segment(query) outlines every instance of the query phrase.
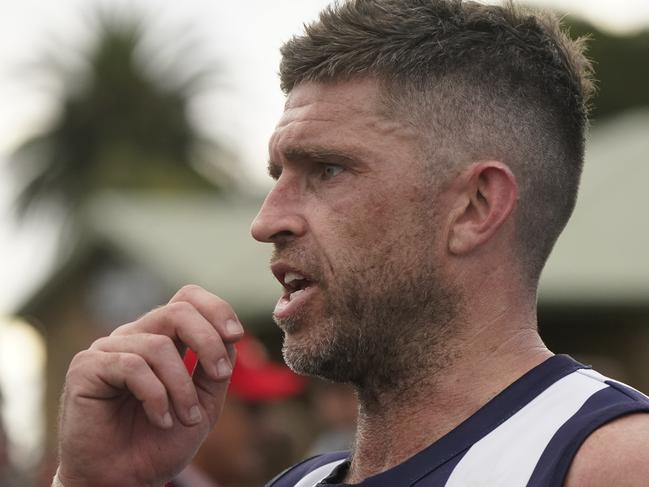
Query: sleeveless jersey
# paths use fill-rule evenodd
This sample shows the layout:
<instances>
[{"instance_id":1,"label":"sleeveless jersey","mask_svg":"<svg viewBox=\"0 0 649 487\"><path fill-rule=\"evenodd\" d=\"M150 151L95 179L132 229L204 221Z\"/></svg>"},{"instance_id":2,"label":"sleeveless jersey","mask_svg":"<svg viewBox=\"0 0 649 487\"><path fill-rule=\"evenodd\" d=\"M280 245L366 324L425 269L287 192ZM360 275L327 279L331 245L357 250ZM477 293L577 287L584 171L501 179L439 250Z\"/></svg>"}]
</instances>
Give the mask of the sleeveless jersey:
<instances>
[{"instance_id":1,"label":"sleeveless jersey","mask_svg":"<svg viewBox=\"0 0 649 487\"><path fill-rule=\"evenodd\" d=\"M618 417L637 412L649 412L649 398L628 386L605 377L565 355L558 355L550 358L514 382L456 428L428 447L397 466L367 479L357 486L366 487L558 487L562 485L576 452L587 437L596 429ZM338 452L313 457L287 470L268 483L266 487L285 487L346 486L342 481L349 466L349 452Z\"/></svg>"}]
</instances>

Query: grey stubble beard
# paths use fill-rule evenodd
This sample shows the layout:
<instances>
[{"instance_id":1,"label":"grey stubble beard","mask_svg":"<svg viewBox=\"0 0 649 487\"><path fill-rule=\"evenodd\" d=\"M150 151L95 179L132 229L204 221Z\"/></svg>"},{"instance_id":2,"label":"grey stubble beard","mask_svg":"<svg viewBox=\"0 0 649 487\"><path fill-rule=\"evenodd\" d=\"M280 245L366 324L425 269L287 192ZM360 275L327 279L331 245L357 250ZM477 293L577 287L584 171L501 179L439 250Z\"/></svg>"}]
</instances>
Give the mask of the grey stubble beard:
<instances>
[{"instance_id":1,"label":"grey stubble beard","mask_svg":"<svg viewBox=\"0 0 649 487\"><path fill-rule=\"evenodd\" d=\"M439 371L448 365L453 351L446 347L453 332L452 323L459 313L460 293L445 284L438 271L428 258L419 263L416 259L406 271L403 266L393 262L367 270L350 268L344 277L338 275L336 288L327 287L324 316L310 318L299 313L289 320L278 320L282 329L289 334L303 326L319 328L310 332L315 337L313 343L288 345L289 339L285 337L283 352L286 363L298 373L320 377L333 382L350 383L357 389L359 397L366 407L380 403L383 397L410 393L425 382L432 382Z\"/></svg>"}]
</instances>

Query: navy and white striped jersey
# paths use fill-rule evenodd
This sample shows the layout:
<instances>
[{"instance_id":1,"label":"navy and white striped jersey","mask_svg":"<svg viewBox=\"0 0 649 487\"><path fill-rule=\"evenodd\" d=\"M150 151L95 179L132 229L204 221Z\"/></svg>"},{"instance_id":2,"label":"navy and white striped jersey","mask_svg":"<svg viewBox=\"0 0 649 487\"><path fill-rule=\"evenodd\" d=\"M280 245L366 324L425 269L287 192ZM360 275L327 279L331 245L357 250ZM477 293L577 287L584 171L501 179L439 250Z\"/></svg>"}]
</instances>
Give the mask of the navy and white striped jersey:
<instances>
[{"instance_id":1,"label":"navy and white striped jersey","mask_svg":"<svg viewBox=\"0 0 649 487\"><path fill-rule=\"evenodd\" d=\"M550 358L513 383L456 428L428 447L396 467L367 479L358 485L369 487L558 487L562 485L576 452L588 435L604 424L621 416L637 412L649 412L649 398L628 386L607 378L565 355L558 355ZM349 464L349 452L338 452L311 458L287 470L268 483L266 487L288 487L345 486L342 482Z\"/></svg>"}]
</instances>

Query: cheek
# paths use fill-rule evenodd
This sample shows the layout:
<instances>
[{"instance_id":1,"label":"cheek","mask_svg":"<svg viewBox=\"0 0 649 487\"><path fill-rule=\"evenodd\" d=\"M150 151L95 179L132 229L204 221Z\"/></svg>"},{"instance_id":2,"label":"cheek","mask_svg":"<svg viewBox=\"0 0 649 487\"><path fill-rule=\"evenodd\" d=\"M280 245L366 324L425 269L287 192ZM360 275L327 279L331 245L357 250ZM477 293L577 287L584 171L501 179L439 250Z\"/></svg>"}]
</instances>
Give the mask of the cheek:
<instances>
[{"instance_id":1,"label":"cheek","mask_svg":"<svg viewBox=\"0 0 649 487\"><path fill-rule=\"evenodd\" d=\"M312 210L311 229L318 245L334 269L336 262L346 258L356 261L364 257L389 256L395 248L410 247L418 241L428 240L435 229L432 223L433 213L433 206L424 190L397 184L390 188L381 187L381 191L368 192L365 188L359 188L327 201L320 199L313 202ZM363 263L355 261L356 266Z\"/></svg>"},{"instance_id":2,"label":"cheek","mask_svg":"<svg viewBox=\"0 0 649 487\"><path fill-rule=\"evenodd\" d=\"M391 203L383 198L368 198L361 203L338 209L334 214L332 227L336 229L330 236L331 248L335 249L335 255L330 255L335 264L354 268L357 273L371 267L375 267L385 258L390 258L395 250L400 244L404 230L403 216L398 213Z\"/></svg>"}]
</instances>

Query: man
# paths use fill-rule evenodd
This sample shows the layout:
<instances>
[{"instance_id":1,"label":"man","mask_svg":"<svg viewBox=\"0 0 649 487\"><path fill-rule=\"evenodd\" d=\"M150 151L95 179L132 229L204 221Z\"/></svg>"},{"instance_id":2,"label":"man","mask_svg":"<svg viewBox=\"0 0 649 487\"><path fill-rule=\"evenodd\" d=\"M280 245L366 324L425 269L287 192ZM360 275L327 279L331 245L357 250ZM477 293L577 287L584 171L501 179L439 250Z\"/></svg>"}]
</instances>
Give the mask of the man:
<instances>
[{"instance_id":1,"label":"man","mask_svg":"<svg viewBox=\"0 0 649 487\"><path fill-rule=\"evenodd\" d=\"M282 48L281 80L287 99L284 113L270 141L270 175L277 180L251 228L254 238L274 244L272 271L285 288L273 315L285 335L284 356L293 370L355 385L360 403L356 438L352 452L315 457L283 473L268 485L358 484L364 486L647 486L649 477L649 399L627 387L610 381L564 356L553 356L536 333L536 290L540 272L574 205L583 156L591 70L579 43L568 40L551 17L500 7L448 0L357 0L324 10L319 20ZM68 375L61 420L59 480L66 486L160 485L186 463L219 416L233 359L226 351L243 333L233 310L224 302L198 287L185 287L167 304L99 341L73 359ZM191 381L176 349L181 343L197 351L201 366Z\"/></svg>"}]
</instances>

